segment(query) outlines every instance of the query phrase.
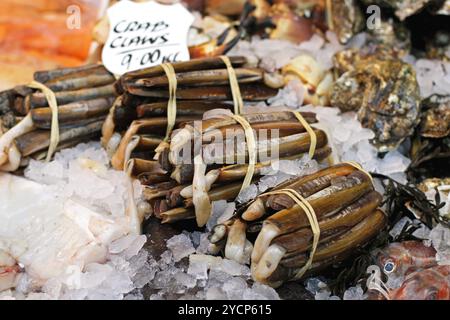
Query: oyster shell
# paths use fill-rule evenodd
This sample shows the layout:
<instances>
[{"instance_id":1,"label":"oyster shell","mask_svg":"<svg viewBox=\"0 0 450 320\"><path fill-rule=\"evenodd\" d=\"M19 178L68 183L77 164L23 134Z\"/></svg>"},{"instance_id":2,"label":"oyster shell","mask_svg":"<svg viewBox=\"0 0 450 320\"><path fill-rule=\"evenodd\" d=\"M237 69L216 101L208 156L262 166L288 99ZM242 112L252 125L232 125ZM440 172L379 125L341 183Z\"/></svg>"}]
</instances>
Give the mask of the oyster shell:
<instances>
[{"instance_id":1,"label":"oyster shell","mask_svg":"<svg viewBox=\"0 0 450 320\"><path fill-rule=\"evenodd\" d=\"M330 29L334 31L337 35L339 40L342 44L346 44L353 36L363 30L364 26L364 18L363 14L356 1L357 0L334 0L329 2L329 12Z\"/></svg>"},{"instance_id":2,"label":"oyster shell","mask_svg":"<svg viewBox=\"0 0 450 320\"><path fill-rule=\"evenodd\" d=\"M365 50L369 53L371 52L375 52L379 54L390 55L396 57L402 57L406 55L410 52L412 46L411 41L411 32L401 23L395 22L391 19L387 20L380 20L380 28L376 28L367 31L368 35L366 46Z\"/></svg>"},{"instance_id":3,"label":"oyster shell","mask_svg":"<svg viewBox=\"0 0 450 320\"><path fill-rule=\"evenodd\" d=\"M345 70L345 61L350 57L355 57L354 66L349 66L350 70L344 73L335 83L331 97L332 105L338 107L343 111L358 111L358 118L363 126L374 131L376 136L372 142L380 152L387 152L394 149L409 136L413 134L415 128L420 121L420 101L419 88L416 78L416 74L412 66L400 60L378 55L359 56L356 52L344 53L339 55L335 60L341 63L336 67L341 70Z\"/></svg>"},{"instance_id":4,"label":"oyster shell","mask_svg":"<svg viewBox=\"0 0 450 320\"><path fill-rule=\"evenodd\" d=\"M429 138L442 138L446 137L450 135L450 96L443 97L437 96L432 96L432 97L424 101L423 106L427 109L423 114L420 129L420 133L422 137Z\"/></svg>"},{"instance_id":5,"label":"oyster shell","mask_svg":"<svg viewBox=\"0 0 450 320\"><path fill-rule=\"evenodd\" d=\"M450 158L450 96L444 96L434 95L422 101L422 106L421 123L412 140L410 155L412 162L408 171L408 175L412 181L420 181L425 178L434 177L446 177L450 176L450 171L448 165Z\"/></svg>"},{"instance_id":6,"label":"oyster shell","mask_svg":"<svg viewBox=\"0 0 450 320\"><path fill-rule=\"evenodd\" d=\"M418 185L417 187L424 193L435 189L442 186L450 186L450 178L445 178L441 179L435 178L431 178L425 180L419 184ZM450 190L446 190L449 194Z\"/></svg>"}]
</instances>

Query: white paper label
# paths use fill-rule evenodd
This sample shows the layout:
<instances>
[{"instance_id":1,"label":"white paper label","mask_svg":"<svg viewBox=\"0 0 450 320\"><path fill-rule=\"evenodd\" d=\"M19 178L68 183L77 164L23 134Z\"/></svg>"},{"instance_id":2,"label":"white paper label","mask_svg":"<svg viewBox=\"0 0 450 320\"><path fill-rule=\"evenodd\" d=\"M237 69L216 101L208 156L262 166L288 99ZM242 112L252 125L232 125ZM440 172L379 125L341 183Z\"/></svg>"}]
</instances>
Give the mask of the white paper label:
<instances>
[{"instance_id":1,"label":"white paper label","mask_svg":"<svg viewBox=\"0 0 450 320\"><path fill-rule=\"evenodd\" d=\"M186 61L190 58L187 44L188 32L190 27L194 21L194 17L182 4L166 5L160 4L154 1L139 3L126 0L122 0L108 9L108 16L110 23L110 32L102 53L103 63L108 70L117 76L125 73L169 62Z\"/></svg>"}]
</instances>

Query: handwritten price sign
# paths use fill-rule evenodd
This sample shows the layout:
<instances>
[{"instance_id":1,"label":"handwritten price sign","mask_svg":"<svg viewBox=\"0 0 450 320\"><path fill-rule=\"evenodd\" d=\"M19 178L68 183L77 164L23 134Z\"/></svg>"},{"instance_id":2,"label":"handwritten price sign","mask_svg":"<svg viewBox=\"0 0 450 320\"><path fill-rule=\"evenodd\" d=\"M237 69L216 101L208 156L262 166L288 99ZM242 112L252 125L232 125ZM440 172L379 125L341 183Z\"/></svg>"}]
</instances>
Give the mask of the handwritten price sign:
<instances>
[{"instance_id":1,"label":"handwritten price sign","mask_svg":"<svg viewBox=\"0 0 450 320\"><path fill-rule=\"evenodd\" d=\"M121 75L127 72L141 69L168 62L186 61L190 59L187 43L188 31L194 20L193 16L181 4L165 5L152 1L140 3L123 0L108 9L108 14L110 25L109 36L102 53L102 59L105 66L109 71L117 75Z\"/></svg>"}]
</instances>

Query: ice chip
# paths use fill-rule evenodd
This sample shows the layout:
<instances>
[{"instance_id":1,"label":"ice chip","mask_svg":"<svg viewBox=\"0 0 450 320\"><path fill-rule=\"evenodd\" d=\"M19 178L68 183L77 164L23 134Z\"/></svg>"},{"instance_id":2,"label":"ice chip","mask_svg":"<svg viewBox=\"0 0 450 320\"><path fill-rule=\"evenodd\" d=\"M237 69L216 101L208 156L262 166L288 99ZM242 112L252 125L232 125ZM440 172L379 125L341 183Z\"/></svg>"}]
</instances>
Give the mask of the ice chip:
<instances>
[{"instance_id":1,"label":"ice chip","mask_svg":"<svg viewBox=\"0 0 450 320\"><path fill-rule=\"evenodd\" d=\"M429 236L430 240L433 246L437 251L436 258L439 265L446 265L450 264L450 229L440 224L431 230Z\"/></svg>"},{"instance_id":2,"label":"ice chip","mask_svg":"<svg viewBox=\"0 0 450 320\"><path fill-rule=\"evenodd\" d=\"M212 213L208 221L206 227L208 231L212 230L212 228L218 224L218 220L223 213L225 212L228 207L228 204L226 200L222 200L218 201L214 201L212 204Z\"/></svg>"},{"instance_id":3,"label":"ice chip","mask_svg":"<svg viewBox=\"0 0 450 320\"><path fill-rule=\"evenodd\" d=\"M244 299L249 300L280 300L280 298L276 290L266 285L255 282L250 290L249 288L244 295ZM248 294L251 294L252 297L248 297Z\"/></svg>"},{"instance_id":4,"label":"ice chip","mask_svg":"<svg viewBox=\"0 0 450 320\"><path fill-rule=\"evenodd\" d=\"M178 272L180 273L175 274L175 280L178 284L187 288L193 288L196 286L197 282L197 278L195 276L182 272Z\"/></svg>"},{"instance_id":5,"label":"ice chip","mask_svg":"<svg viewBox=\"0 0 450 320\"><path fill-rule=\"evenodd\" d=\"M209 288L206 292L206 300L227 300L227 296L226 293L224 293L222 289L217 287L211 287L213 288Z\"/></svg>"},{"instance_id":6,"label":"ice chip","mask_svg":"<svg viewBox=\"0 0 450 320\"><path fill-rule=\"evenodd\" d=\"M174 259L175 262L177 262L188 256L193 253L195 253L195 249L192 243L190 238L186 235L185 234L182 234L175 236L170 239L167 241L167 245L168 249L172 252Z\"/></svg>"},{"instance_id":7,"label":"ice chip","mask_svg":"<svg viewBox=\"0 0 450 320\"><path fill-rule=\"evenodd\" d=\"M343 300L364 300L364 292L360 285L355 286L357 287L352 287L346 290L343 297Z\"/></svg>"}]
</instances>

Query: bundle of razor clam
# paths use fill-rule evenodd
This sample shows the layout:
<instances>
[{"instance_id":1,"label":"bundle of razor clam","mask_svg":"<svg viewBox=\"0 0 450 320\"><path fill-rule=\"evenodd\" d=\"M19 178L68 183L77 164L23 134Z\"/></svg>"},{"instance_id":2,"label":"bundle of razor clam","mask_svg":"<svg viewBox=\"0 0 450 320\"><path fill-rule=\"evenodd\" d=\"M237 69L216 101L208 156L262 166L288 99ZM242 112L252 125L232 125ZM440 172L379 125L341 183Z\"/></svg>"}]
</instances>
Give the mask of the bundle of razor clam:
<instances>
[{"instance_id":1,"label":"bundle of razor clam","mask_svg":"<svg viewBox=\"0 0 450 320\"><path fill-rule=\"evenodd\" d=\"M144 193L152 208L153 214L165 223L171 223L182 220L195 219L199 227L205 226L210 217L212 202L220 200L234 201L242 190L260 177L264 169L270 167L275 159L290 160L299 159L307 155L320 162L327 160L331 153L326 134L321 130L312 128L317 121L314 113L297 113L285 111L280 112L243 114L239 116L231 115L218 115L206 120L180 123L184 120L179 118L180 124L179 129L173 132L170 142L159 152L158 161L146 161L134 159L133 172L147 187ZM298 121L300 116L304 121Z\"/></svg>"},{"instance_id":2,"label":"bundle of razor clam","mask_svg":"<svg viewBox=\"0 0 450 320\"><path fill-rule=\"evenodd\" d=\"M27 164L30 158L41 160L45 158L49 161L55 152L64 148L74 146L81 142L90 140L99 136L103 123L116 96L114 87L115 77L101 65L90 65L81 67L60 69L36 72L32 83L16 87L0 93L0 171L15 171Z\"/></svg>"},{"instance_id":3,"label":"bundle of razor clam","mask_svg":"<svg viewBox=\"0 0 450 320\"><path fill-rule=\"evenodd\" d=\"M361 247L367 244L386 226L387 220L386 215L379 209L383 196L374 190L371 176L355 163L342 163L319 171L309 175L294 178L285 182L238 209L233 218L214 227L210 235L210 253L224 251L226 258L242 263L247 263L251 259L253 280L276 287L287 281L297 280L316 275L328 267L341 262L350 257Z\"/></svg>"},{"instance_id":4,"label":"bundle of razor clam","mask_svg":"<svg viewBox=\"0 0 450 320\"><path fill-rule=\"evenodd\" d=\"M277 94L276 87L282 85L269 78L262 69L246 67L247 59L243 57L214 57L191 60L186 62L179 62L171 64L175 78L176 118L180 123L189 120L201 120L205 112L215 109L225 109L234 110L234 97L230 83L230 72L234 73L238 83L243 101L247 103L255 103L269 99ZM103 145L113 157L113 168L120 170L124 169L123 153L126 147L131 141L131 136L124 131L130 132L139 126L138 134L141 138L138 149L142 151L148 151L145 158L153 158L154 147L164 140L165 132L155 132L151 129L153 125L166 121L168 114L168 102L171 97L171 83L163 66L159 65L154 67L124 74L116 84L116 89L121 94L112 107L111 112L103 128Z\"/></svg>"}]
</instances>

